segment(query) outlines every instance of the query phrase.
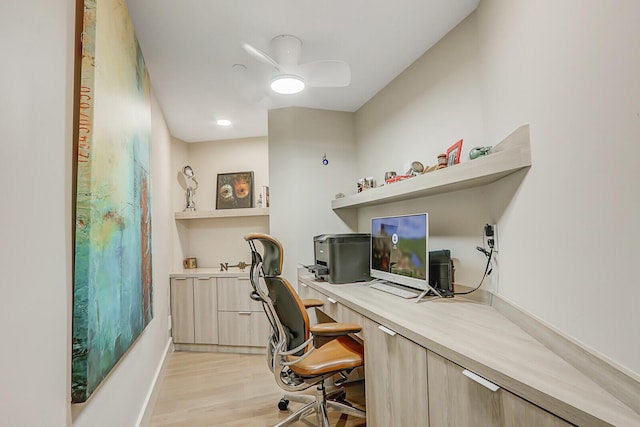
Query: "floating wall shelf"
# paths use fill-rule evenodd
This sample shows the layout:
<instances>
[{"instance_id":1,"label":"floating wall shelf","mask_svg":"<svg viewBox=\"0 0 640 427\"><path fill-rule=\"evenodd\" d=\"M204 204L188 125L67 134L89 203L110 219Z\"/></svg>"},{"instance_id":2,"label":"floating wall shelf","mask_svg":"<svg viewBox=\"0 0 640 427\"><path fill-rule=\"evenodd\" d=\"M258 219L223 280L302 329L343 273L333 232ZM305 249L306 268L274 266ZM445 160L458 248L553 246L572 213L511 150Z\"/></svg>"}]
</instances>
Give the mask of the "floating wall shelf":
<instances>
[{"instance_id":1,"label":"floating wall shelf","mask_svg":"<svg viewBox=\"0 0 640 427\"><path fill-rule=\"evenodd\" d=\"M386 185L332 201L332 210L349 209L377 205L455 191L480 186L494 182L517 171L531 166L529 125L523 125L494 147L489 155L421 175L402 181Z\"/></svg>"},{"instance_id":2,"label":"floating wall shelf","mask_svg":"<svg viewBox=\"0 0 640 427\"><path fill-rule=\"evenodd\" d=\"M242 217L259 216L269 216L269 208L244 208L242 209L225 209L217 210L199 211L175 212L175 219L178 220L205 219L228 218Z\"/></svg>"}]
</instances>

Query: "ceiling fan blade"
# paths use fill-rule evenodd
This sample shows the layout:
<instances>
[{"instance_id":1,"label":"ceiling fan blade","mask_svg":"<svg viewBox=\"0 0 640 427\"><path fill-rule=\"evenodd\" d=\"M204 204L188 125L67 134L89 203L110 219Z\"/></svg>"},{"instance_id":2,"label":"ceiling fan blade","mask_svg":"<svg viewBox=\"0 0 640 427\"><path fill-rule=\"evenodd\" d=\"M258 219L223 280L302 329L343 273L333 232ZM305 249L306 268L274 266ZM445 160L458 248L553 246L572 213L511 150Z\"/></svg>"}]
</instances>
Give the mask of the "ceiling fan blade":
<instances>
[{"instance_id":1,"label":"ceiling fan blade","mask_svg":"<svg viewBox=\"0 0 640 427\"><path fill-rule=\"evenodd\" d=\"M302 64L297 69L298 73L308 86L317 87L342 87L349 86L351 78L350 66L346 62L338 60L321 60Z\"/></svg>"},{"instance_id":2,"label":"ceiling fan blade","mask_svg":"<svg viewBox=\"0 0 640 427\"><path fill-rule=\"evenodd\" d=\"M259 49L245 42L242 45L246 52L248 53L256 59L260 61L271 65L275 67L279 71L281 71L280 65L272 58L267 54Z\"/></svg>"}]
</instances>

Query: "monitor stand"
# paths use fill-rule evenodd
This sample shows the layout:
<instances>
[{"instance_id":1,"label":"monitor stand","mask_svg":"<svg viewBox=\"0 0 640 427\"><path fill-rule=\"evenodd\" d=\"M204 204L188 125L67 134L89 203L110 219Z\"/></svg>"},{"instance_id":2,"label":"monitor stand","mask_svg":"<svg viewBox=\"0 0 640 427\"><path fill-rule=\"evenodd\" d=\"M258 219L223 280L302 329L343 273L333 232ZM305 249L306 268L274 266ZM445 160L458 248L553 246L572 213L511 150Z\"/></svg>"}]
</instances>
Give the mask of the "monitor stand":
<instances>
[{"instance_id":1,"label":"monitor stand","mask_svg":"<svg viewBox=\"0 0 640 427\"><path fill-rule=\"evenodd\" d=\"M454 295L450 294L444 295L434 287L432 287L428 282L427 284L427 289L422 292L417 298L416 303L420 303L424 297L426 297L429 292L433 292L438 298L452 297Z\"/></svg>"}]
</instances>

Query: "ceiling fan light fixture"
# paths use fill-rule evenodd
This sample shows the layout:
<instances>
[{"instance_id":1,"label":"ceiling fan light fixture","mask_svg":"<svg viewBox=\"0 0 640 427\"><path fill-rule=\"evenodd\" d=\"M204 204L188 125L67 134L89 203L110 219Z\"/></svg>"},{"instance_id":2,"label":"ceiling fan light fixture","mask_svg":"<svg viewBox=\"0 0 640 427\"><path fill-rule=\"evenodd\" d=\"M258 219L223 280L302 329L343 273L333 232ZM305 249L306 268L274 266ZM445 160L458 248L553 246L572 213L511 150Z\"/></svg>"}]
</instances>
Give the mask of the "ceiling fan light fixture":
<instances>
[{"instance_id":1,"label":"ceiling fan light fixture","mask_svg":"<svg viewBox=\"0 0 640 427\"><path fill-rule=\"evenodd\" d=\"M305 84L300 77L293 75L285 74L281 74L272 79L271 84L271 88L274 92L282 94L295 94L301 92L305 88Z\"/></svg>"}]
</instances>

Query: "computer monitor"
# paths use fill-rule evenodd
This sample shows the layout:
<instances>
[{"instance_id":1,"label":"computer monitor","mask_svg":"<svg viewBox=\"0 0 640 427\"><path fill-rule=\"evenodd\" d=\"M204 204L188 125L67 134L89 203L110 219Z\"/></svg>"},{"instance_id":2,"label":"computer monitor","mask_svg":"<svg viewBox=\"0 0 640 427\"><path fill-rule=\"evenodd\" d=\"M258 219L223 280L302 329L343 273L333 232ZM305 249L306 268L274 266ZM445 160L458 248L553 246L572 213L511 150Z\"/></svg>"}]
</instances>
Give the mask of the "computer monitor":
<instances>
[{"instance_id":1,"label":"computer monitor","mask_svg":"<svg viewBox=\"0 0 640 427\"><path fill-rule=\"evenodd\" d=\"M428 290L429 259L428 253L428 213L372 218L371 223L371 249L370 276L382 280L420 290Z\"/></svg>"}]
</instances>

